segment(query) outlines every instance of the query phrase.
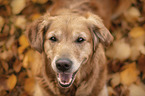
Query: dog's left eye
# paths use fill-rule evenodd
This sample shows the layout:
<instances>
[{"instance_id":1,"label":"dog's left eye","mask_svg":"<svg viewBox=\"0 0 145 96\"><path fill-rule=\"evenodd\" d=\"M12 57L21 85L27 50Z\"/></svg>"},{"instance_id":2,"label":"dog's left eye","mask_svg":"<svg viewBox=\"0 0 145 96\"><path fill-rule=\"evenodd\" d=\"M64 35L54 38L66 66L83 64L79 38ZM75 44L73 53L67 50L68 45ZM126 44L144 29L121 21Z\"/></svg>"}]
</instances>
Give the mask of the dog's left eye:
<instances>
[{"instance_id":1,"label":"dog's left eye","mask_svg":"<svg viewBox=\"0 0 145 96\"><path fill-rule=\"evenodd\" d=\"M52 36L49 40L53 41L54 42L58 41L57 40L57 38L53 36L53 38Z\"/></svg>"},{"instance_id":2,"label":"dog's left eye","mask_svg":"<svg viewBox=\"0 0 145 96\"><path fill-rule=\"evenodd\" d=\"M85 41L85 39L81 37L77 38L76 42L79 43L81 43Z\"/></svg>"}]
</instances>

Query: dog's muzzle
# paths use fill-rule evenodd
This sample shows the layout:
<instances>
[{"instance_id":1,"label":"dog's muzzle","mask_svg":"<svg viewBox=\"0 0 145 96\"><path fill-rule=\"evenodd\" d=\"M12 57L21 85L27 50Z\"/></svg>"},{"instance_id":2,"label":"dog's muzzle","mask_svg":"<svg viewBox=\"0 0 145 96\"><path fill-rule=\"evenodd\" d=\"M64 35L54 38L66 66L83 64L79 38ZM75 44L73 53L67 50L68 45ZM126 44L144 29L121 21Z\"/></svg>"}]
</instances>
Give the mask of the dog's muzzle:
<instances>
[{"instance_id":1,"label":"dog's muzzle","mask_svg":"<svg viewBox=\"0 0 145 96\"><path fill-rule=\"evenodd\" d=\"M69 71L71 71L73 62L70 60L66 58L61 58L63 59L58 59L56 62L56 67L58 71L57 74L57 78L60 86L63 87L67 87L71 86L71 85L73 82L75 78L76 72L72 73Z\"/></svg>"}]
</instances>

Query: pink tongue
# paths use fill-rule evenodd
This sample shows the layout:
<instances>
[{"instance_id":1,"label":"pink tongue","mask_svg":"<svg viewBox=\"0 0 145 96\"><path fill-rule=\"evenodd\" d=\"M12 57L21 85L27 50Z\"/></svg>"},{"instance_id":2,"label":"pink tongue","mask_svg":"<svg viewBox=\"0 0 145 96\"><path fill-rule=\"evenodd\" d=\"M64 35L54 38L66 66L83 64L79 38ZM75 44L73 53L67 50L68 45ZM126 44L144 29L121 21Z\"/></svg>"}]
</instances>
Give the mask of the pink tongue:
<instances>
[{"instance_id":1,"label":"pink tongue","mask_svg":"<svg viewBox=\"0 0 145 96\"><path fill-rule=\"evenodd\" d=\"M66 74L62 73L64 74L59 74L60 82L64 84L66 83L66 84L71 82L72 76L74 74Z\"/></svg>"}]
</instances>

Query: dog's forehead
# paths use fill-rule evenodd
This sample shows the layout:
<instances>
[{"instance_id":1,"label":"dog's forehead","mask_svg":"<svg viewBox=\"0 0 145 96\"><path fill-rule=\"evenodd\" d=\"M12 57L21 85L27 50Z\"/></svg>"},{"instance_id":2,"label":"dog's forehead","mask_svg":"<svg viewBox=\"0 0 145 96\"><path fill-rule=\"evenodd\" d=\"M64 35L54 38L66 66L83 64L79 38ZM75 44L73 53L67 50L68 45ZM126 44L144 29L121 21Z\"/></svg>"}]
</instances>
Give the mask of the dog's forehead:
<instances>
[{"instance_id":1,"label":"dog's forehead","mask_svg":"<svg viewBox=\"0 0 145 96\"><path fill-rule=\"evenodd\" d=\"M50 26L48 31L51 32L58 31L58 33L63 32L67 33L68 31L69 33L72 32L70 33L74 32L79 33L79 32L83 33L84 32L88 33L88 27L85 21L85 17L78 15L65 14L65 15L56 16L54 20L52 22Z\"/></svg>"}]
</instances>

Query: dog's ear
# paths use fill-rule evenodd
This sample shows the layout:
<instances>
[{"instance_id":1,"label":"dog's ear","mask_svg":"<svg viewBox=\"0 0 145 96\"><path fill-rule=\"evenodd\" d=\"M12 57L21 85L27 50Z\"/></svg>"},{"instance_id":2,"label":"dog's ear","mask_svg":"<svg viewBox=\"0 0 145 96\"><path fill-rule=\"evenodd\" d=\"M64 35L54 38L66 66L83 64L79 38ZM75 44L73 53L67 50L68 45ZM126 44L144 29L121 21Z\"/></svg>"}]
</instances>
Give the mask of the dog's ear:
<instances>
[{"instance_id":1,"label":"dog's ear","mask_svg":"<svg viewBox=\"0 0 145 96\"><path fill-rule=\"evenodd\" d=\"M90 30L93 36L94 40L94 46L95 48L98 43L98 37L99 39L103 45L107 47L109 45L111 45L109 44L113 41L113 37L109 31L105 26L102 21L98 16L91 13L87 13L86 17L87 19L87 23L89 24L88 27L89 25L89 30Z\"/></svg>"},{"instance_id":2,"label":"dog's ear","mask_svg":"<svg viewBox=\"0 0 145 96\"><path fill-rule=\"evenodd\" d=\"M45 15L45 16L42 17L35 21L27 27L26 32L25 32L29 42L32 48L36 49L37 51L41 53L43 50L43 46L44 36L48 29L50 25L51 21L50 16Z\"/></svg>"}]
</instances>

